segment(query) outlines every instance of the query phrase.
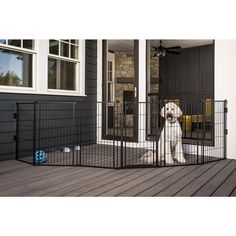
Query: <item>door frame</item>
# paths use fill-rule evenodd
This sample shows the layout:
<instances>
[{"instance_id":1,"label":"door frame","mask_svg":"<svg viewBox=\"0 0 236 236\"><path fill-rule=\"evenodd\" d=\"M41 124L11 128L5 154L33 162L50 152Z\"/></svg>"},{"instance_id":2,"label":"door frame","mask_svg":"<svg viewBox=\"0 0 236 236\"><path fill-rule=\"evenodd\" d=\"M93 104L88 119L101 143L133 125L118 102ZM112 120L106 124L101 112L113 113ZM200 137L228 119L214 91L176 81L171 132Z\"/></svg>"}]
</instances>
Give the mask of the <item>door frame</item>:
<instances>
[{"instance_id":1,"label":"door frame","mask_svg":"<svg viewBox=\"0 0 236 236\"><path fill-rule=\"evenodd\" d=\"M139 40L133 40L134 42L134 86L136 89L134 100L134 114L133 137L127 137L123 136L123 140L125 141L134 142L138 142L138 127L139 105L138 100L139 102ZM108 59L108 47L107 40L102 40L102 103L103 101L102 110L102 114L106 114L106 110L107 93L106 95L107 87L107 71L108 67L107 63ZM121 138L120 136L108 135L106 133L107 115L103 115L105 116L102 116L102 139L113 140L115 137L115 140L120 140Z\"/></svg>"}]
</instances>

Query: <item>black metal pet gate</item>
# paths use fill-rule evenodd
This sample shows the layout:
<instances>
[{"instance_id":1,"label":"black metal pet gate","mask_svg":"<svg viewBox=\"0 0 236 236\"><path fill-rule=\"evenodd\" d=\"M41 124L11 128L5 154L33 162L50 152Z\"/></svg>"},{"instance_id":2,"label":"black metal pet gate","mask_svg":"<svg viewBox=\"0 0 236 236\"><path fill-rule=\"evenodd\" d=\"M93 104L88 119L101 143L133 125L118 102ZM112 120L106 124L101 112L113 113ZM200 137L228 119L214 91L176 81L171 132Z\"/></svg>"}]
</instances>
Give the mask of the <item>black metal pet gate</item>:
<instances>
[{"instance_id":1,"label":"black metal pet gate","mask_svg":"<svg viewBox=\"0 0 236 236\"><path fill-rule=\"evenodd\" d=\"M70 166L85 166L109 168L144 167L155 167L168 166L201 164L226 158L226 138L227 130L226 126L227 102L207 100L193 103L166 100L153 103L130 103L86 102L48 102L42 101L17 103L16 146L16 159L35 165ZM175 114L176 107L180 107L182 114ZM169 108L166 104L172 104ZM177 120L174 119L179 116Z\"/></svg>"}]
</instances>

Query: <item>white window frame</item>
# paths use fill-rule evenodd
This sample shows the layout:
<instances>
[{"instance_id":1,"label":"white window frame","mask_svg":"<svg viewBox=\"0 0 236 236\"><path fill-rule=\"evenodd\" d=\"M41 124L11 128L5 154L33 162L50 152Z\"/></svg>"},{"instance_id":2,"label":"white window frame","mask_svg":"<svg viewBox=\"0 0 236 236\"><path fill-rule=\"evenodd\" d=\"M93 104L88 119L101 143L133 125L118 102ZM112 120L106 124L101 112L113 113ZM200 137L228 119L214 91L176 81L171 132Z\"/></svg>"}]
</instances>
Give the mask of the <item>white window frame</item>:
<instances>
[{"instance_id":1,"label":"white window frame","mask_svg":"<svg viewBox=\"0 0 236 236\"><path fill-rule=\"evenodd\" d=\"M36 92L36 78L37 70L36 72L37 67L36 66L37 56L37 52L36 50L37 44L36 40L33 40L33 48L35 49L26 49L22 47L19 47L13 46L6 44L1 44L0 42L0 47L1 49L5 49L17 52L25 53L33 55L32 56L32 87L24 87L16 86L0 85L0 92L13 93L32 93ZM22 41L24 40L21 40L21 44L22 46Z\"/></svg>"},{"instance_id":2,"label":"white window frame","mask_svg":"<svg viewBox=\"0 0 236 236\"><path fill-rule=\"evenodd\" d=\"M86 96L85 91L85 40L79 40L79 56L78 75L76 81L76 90L66 90L52 89L48 89L48 67L49 45L49 40L34 40L34 50L31 50L13 46L4 44L0 44L1 49L2 48L20 52L30 53L33 55L32 70L32 88L24 87L6 86L0 85L0 92L10 93L27 94L53 95L70 96ZM62 57L64 61L65 60L70 60L70 58Z\"/></svg>"},{"instance_id":3,"label":"white window frame","mask_svg":"<svg viewBox=\"0 0 236 236\"><path fill-rule=\"evenodd\" d=\"M108 53L107 57L108 55L107 64L108 62L107 69L108 67L107 71L108 75L107 74L106 88L107 92L106 90L106 96L107 102L114 102L115 100L115 80L114 82L115 78L115 55L111 53L108 52ZM113 63L112 64L112 76L111 81L108 80L109 76L109 62ZM109 85L110 83L112 88L110 92L111 92L111 101L108 101L108 95Z\"/></svg>"},{"instance_id":4,"label":"white window frame","mask_svg":"<svg viewBox=\"0 0 236 236\"><path fill-rule=\"evenodd\" d=\"M78 46L79 48L78 59L74 59L70 58L70 45L69 48L69 57L60 56L60 52L61 48L59 43L59 55L50 54L49 51L49 41L48 44L48 58L70 62L75 63L76 65L75 84L75 90L69 90L55 89L51 89L47 88L47 92L48 94L67 95L83 95L81 96L85 95L85 92L83 88L81 88L82 84L80 82L82 77L83 79L84 75L81 71L83 66L82 63L85 59L83 56L83 52L82 51L84 47L83 48L83 44L82 40L79 40L79 44ZM54 39L57 40L59 41L57 42L65 42L62 40Z\"/></svg>"}]
</instances>

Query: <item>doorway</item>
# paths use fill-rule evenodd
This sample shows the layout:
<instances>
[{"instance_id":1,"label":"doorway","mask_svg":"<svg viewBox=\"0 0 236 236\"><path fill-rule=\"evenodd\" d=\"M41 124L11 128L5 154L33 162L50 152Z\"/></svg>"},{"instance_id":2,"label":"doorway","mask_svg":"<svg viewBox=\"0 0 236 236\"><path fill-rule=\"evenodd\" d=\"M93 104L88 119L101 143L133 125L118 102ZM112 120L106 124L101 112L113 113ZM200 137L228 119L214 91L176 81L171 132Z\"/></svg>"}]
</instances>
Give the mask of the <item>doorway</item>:
<instances>
[{"instance_id":1,"label":"doorway","mask_svg":"<svg viewBox=\"0 0 236 236\"><path fill-rule=\"evenodd\" d=\"M102 93L103 106L102 135L102 139L114 139L114 136L117 140L124 139L125 141L138 142L138 40L103 40L103 70ZM121 130L125 130L125 133L121 133Z\"/></svg>"}]
</instances>

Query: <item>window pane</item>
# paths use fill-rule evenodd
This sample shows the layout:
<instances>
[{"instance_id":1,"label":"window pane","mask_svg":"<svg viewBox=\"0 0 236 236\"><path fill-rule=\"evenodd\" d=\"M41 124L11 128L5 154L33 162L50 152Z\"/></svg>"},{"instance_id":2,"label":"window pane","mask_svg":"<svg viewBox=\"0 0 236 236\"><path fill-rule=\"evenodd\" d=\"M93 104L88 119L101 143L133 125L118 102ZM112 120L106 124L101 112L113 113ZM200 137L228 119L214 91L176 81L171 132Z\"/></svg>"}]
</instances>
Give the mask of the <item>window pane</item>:
<instances>
[{"instance_id":1,"label":"window pane","mask_svg":"<svg viewBox=\"0 0 236 236\"><path fill-rule=\"evenodd\" d=\"M33 49L33 40L23 40L23 47L27 49Z\"/></svg>"},{"instance_id":2,"label":"window pane","mask_svg":"<svg viewBox=\"0 0 236 236\"><path fill-rule=\"evenodd\" d=\"M108 70L111 71L112 69L112 62L110 61L108 61Z\"/></svg>"},{"instance_id":3,"label":"window pane","mask_svg":"<svg viewBox=\"0 0 236 236\"><path fill-rule=\"evenodd\" d=\"M12 86L31 87L32 87L32 55L24 53L17 52L11 51L10 50L0 49L0 85Z\"/></svg>"},{"instance_id":4,"label":"window pane","mask_svg":"<svg viewBox=\"0 0 236 236\"><path fill-rule=\"evenodd\" d=\"M72 45L71 46L71 58L76 59L78 59L78 46Z\"/></svg>"},{"instance_id":5,"label":"window pane","mask_svg":"<svg viewBox=\"0 0 236 236\"><path fill-rule=\"evenodd\" d=\"M69 44L61 42L61 56L68 57L69 57Z\"/></svg>"},{"instance_id":6,"label":"window pane","mask_svg":"<svg viewBox=\"0 0 236 236\"><path fill-rule=\"evenodd\" d=\"M77 44L79 44L79 40L72 39L69 41L73 44L79 45Z\"/></svg>"},{"instance_id":7,"label":"window pane","mask_svg":"<svg viewBox=\"0 0 236 236\"><path fill-rule=\"evenodd\" d=\"M13 46L20 47L21 47L21 40L8 40L8 44Z\"/></svg>"},{"instance_id":8,"label":"window pane","mask_svg":"<svg viewBox=\"0 0 236 236\"><path fill-rule=\"evenodd\" d=\"M49 58L48 61L48 88L51 89L56 89L56 77L57 65L57 61L58 60Z\"/></svg>"},{"instance_id":9,"label":"window pane","mask_svg":"<svg viewBox=\"0 0 236 236\"><path fill-rule=\"evenodd\" d=\"M50 54L59 55L59 42L56 40L50 40L49 43L49 52Z\"/></svg>"},{"instance_id":10,"label":"window pane","mask_svg":"<svg viewBox=\"0 0 236 236\"><path fill-rule=\"evenodd\" d=\"M111 102L112 100L112 96L113 90L112 92L113 86L112 88L112 83L108 83L108 102Z\"/></svg>"},{"instance_id":11,"label":"window pane","mask_svg":"<svg viewBox=\"0 0 236 236\"><path fill-rule=\"evenodd\" d=\"M0 39L0 43L2 44L6 44L6 40L2 39Z\"/></svg>"},{"instance_id":12,"label":"window pane","mask_svg":"<svg viewBox=\"0 0 236 236\"><path fill-rule=\"evenodd\" d=\"M74 63L63 61L61 61L61 89L68 90L75 90L75 80L76 64Z\"/></svg>"},{"instance_id":13,"label":"window pane","mask_svg":"<svg viewBox=\"0 0 236 236\"><path fill-rule=\"evenodd\" d=\"M76 63L69 62L65 61L58 60L50 58L49 57L48 64L48 88L51 89L71 90L75 90L75 86L76 68Z\"/></svg>"}]
</instances>

